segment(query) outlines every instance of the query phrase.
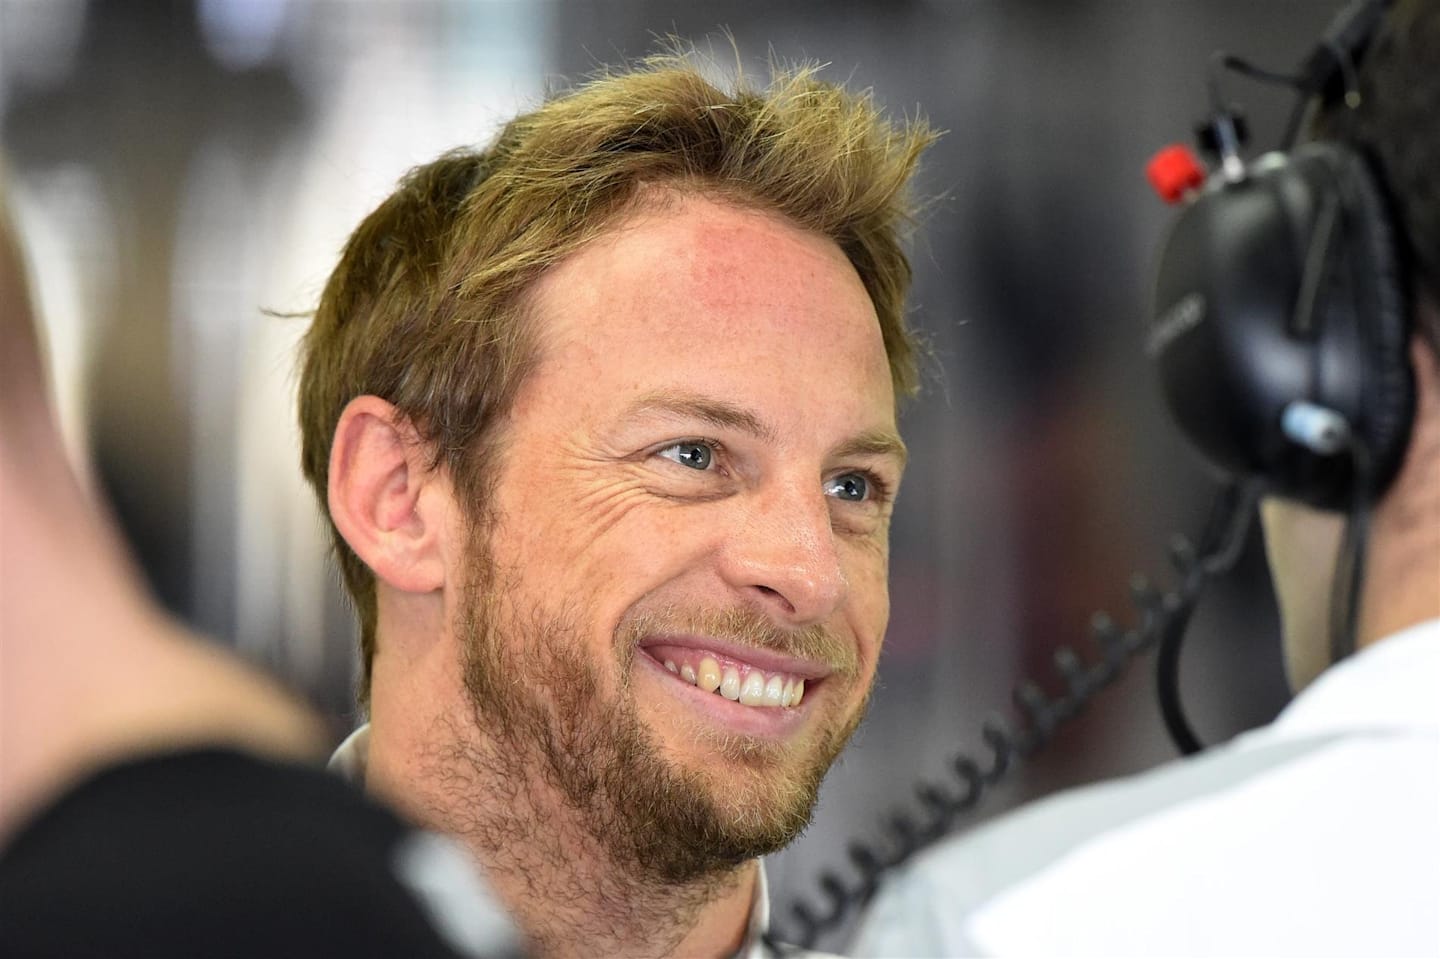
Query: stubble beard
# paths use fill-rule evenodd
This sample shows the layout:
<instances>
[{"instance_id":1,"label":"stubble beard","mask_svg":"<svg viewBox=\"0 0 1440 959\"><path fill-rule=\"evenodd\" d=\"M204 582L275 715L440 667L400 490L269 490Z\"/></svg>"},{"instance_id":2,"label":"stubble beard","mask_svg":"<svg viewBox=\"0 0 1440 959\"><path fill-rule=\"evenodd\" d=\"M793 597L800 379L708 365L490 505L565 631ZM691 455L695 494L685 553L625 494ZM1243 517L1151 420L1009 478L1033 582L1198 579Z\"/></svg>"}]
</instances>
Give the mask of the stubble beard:
<instances>
[{"instance_id":1,"label":"stubble beard","mask_svg":"<svg viewBox=\"0 0 1440 959\"><path fill-rule=\"evenodd\" d=\"M600 664L587 657L576 610L554 611L526 601L516 573L505 576L502 590L484 536L472 537L470 577L455 626L461 642L463 680L478 732L494 741L480 780L545 783L616 869L638 882L668 887L723 882L741 863L788 846L809 824L823 777L863 717L864 705L815 735L802 762L778 765L783 748L738 737L718 737L696 730L730 776L721 779L665 759L657 736L642 722L629 681L636 650L634 638L656 623L652 617L626 624L614 645L618 695L606 695ZM854 651L818 629L787 638L755 612L735 608L719 613L668 611L665 618L745 636L758 644L809 652L825 650L837 667L836 678L855 675ZM557 827L555 823L516 823L505 831L517 836ZM539 807L520 804L516 815Z\"/></svg>"}]
</instances>

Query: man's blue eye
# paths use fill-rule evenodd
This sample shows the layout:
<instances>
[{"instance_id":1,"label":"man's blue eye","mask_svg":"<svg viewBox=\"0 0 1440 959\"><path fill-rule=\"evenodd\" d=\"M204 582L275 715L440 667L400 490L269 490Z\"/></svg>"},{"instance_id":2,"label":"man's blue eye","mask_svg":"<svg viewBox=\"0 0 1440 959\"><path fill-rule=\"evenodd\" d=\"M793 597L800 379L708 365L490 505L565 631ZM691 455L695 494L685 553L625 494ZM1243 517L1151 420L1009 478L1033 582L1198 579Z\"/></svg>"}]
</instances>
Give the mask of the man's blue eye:
<instances>
[{"instance_id":1,"label":"man's blue eye","mask_svg":"<svg viewBox=\"0 0 1440 959\"><path fill-rule=\"evenodd\" d=\"M870 484L866 477L860 474L850 473L835 478L826 482L825 493L842 500L859 502L868 499L870 495Z\"/></svg>"},{"instance_id":2,"label":"man's blue eye","mask_svg":"<svg viewBox=\"0 0 1440 959\"><path fill-rule=\"evenodd\" d=\"M711 447L704 443L688 442L675 444L660 451L661 455L689 468L702 471L708 469L712 463L713 453Z\"/></svg>"}]
</instances>

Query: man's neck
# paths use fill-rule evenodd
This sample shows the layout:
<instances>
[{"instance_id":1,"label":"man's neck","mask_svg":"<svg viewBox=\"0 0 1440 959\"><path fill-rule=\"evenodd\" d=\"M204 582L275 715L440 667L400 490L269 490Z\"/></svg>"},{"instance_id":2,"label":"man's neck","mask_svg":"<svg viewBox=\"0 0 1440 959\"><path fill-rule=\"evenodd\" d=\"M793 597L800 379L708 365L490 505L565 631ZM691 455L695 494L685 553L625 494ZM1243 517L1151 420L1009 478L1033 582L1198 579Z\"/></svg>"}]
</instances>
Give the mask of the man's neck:
<instances>
[{"instance_id":1,"label":"man's neck","mask_svg":"<svg viewBox=\"0 0 1440 959\"><path fill-rule=\"evenodd\" d=\"M700 956L721 957L735 954L745 939L754 897L758 868L754 860L727 874L687 884L664 884L617 866L588 832L558 808L545 818L536 804L526 808L528 827L546 835L537 842L535 834L496 844L503 832L482 825L462 837L486 869L486 876L527 935L537 955L551 959L604 956L629 957ZM515 830L513 822L500 828Z\"/></svg>"},{"instance_id":2,"label":"man's neck","mask_svg":"<svg viewBox=\"0 0 1440 959\"><path fill-rule=\"evenodd\" d=\"M1440 617L1440 481L1440 375L1433 352L1418 344L1411 350L1417 388L1415 420L1404 463L1389 491L1374 510L1369 541L1359 645L1364 646L1426 620Z\"/></svg>"},{"instance_id":3,"label":"man's neck","mask_svg":"<svg viewBox=\"0 0 1440 959\"><path fill-rule=\"evenodd\" d=\"M404 720L390 723L377 700L371 735L367 787L401 806L424 825L449 834L466 844L485 872L486 879L526 935L535 954L546 957L633 956L726 956L734 953L745 940L759 869L753 860L728 873L685 884L658 881L616 862L602 839L586 827L584 813L562 800L536 763L517 776L512 755L496 762L501 746L473 735L454 735L465 723L441 717L425 729Z\"/></svg>"}]
</instances>

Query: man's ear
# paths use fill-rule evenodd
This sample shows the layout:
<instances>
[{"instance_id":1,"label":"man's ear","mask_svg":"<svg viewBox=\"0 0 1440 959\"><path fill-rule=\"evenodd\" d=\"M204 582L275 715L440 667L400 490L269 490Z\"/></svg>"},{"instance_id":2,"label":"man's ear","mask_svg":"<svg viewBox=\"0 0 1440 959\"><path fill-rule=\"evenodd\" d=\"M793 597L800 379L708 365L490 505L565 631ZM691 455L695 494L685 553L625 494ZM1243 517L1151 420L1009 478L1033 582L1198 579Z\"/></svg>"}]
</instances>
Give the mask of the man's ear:
<instances>
[{"instance_id":1,"label":"man's ear","mask_svg":"<svg viewBox=\"0 0 1440 959\"><path fill-rule=\"evenodd\" d=\"M417 593L438 590L445 583L443 536L450 502L441 472L430 468L428 445L422 442L412 424L391 404L373 395L362 395L350 401L339 418L330 453L327 496L331 519L352 550L382 581L399 590Z\"/></svg>"}]
</instances>

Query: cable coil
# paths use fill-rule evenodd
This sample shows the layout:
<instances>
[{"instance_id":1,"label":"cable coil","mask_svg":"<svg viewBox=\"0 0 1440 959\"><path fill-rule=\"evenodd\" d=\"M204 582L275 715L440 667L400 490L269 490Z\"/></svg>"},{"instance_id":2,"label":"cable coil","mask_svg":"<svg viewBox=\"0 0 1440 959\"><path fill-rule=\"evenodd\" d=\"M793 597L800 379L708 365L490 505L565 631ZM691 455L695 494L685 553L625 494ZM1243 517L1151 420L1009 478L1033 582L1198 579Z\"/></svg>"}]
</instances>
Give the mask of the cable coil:
<instances>
[{"instance_id":1,"label":"cable coil","mask_svg":"<svg viewBox=\"0 0 1440 959\"><path fill-rule=\"evenodd\" d=\"M992 714L982 725L981 738L990 756L984 766L966 753L957 754L948 765L954 780L941 784L921 780L913 789L921 814L895 809L884 819L882 843L850 842L845 849L854 873L849 879L837 871L823 871L817 882L826 902L819 908L801 899L789 907L796 926L765 935L765 942L777 955L784 955L792 942L810 950L822 934L840 927L849 915L872 899L883 876L947 834L956 819L970 810L1023 759L1035 754L1051 741L1059 727L1079 714L1098 691L1114 683L1140 655L1158 647L1157 690L1168 730L1182 753L1197 752L1202 746L1185 719L1178 695L1179 649L1188 621L1209 578L1232 567L1242 550L1260 490L1254 485L1231 484L1218 496L1198 548L1183 536L1174 536L1168 556L1179 580L1176 588L1163 592L1138 573L1130 581L1130 593L1139 621L1124 630L1103 610L1092 617L1089 630L1098 657L1087 662L1070 646L1060 646L1054 654L1054 666L1064 690L1054 696L1029 679L1016 686L1011 697L1021 720L1014 727L1001 713Z\"/></svg>"}]
</instances>

